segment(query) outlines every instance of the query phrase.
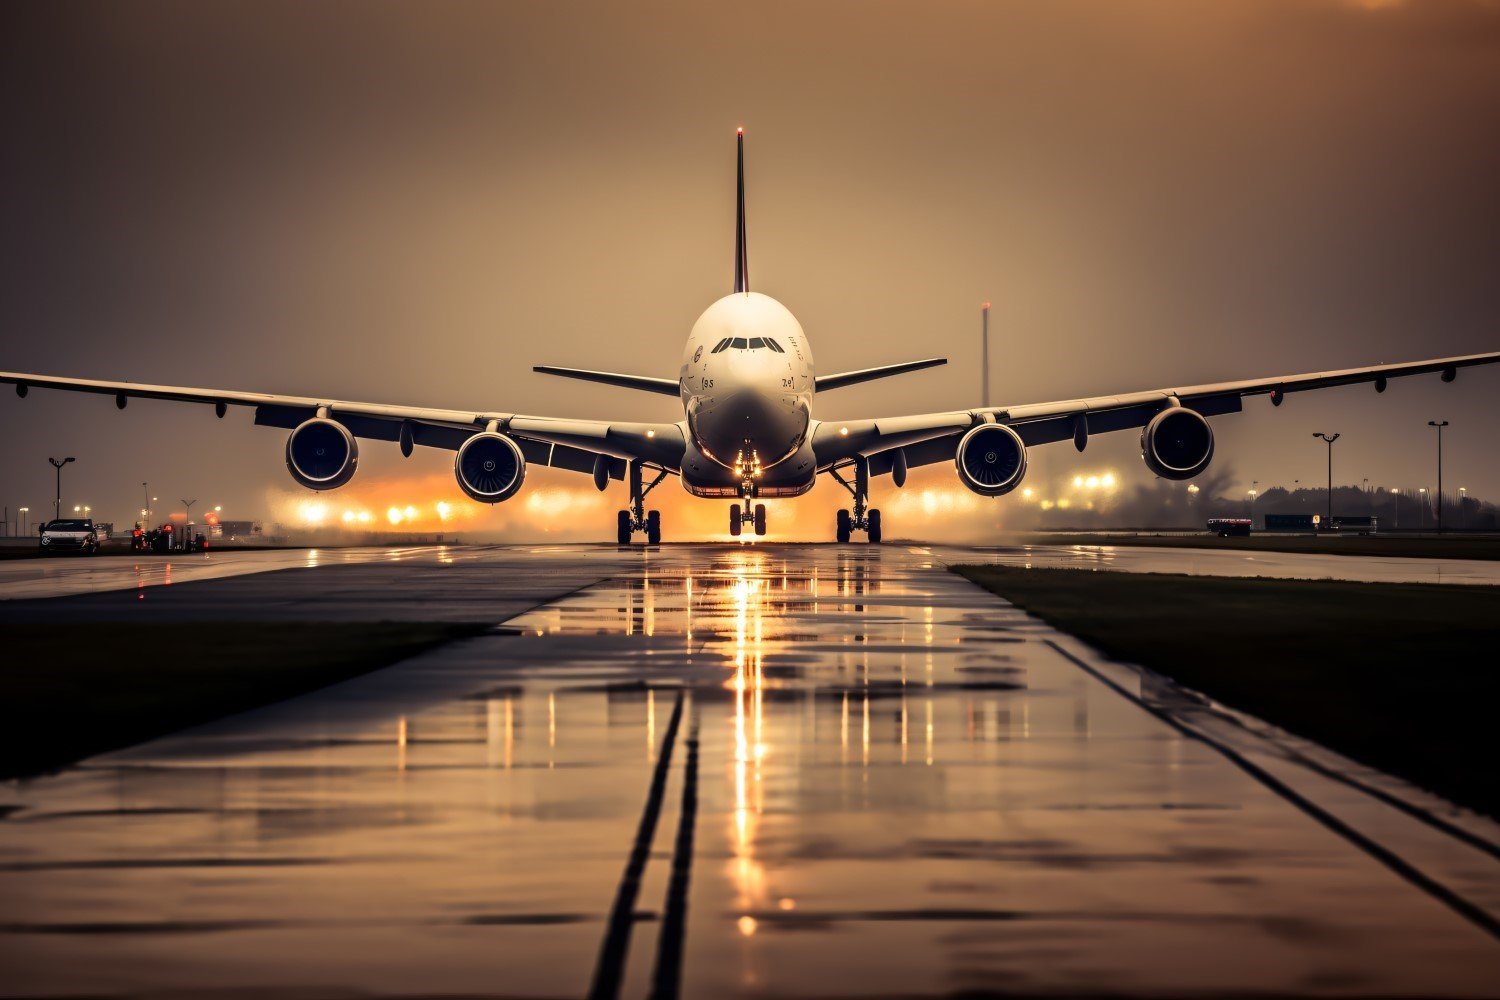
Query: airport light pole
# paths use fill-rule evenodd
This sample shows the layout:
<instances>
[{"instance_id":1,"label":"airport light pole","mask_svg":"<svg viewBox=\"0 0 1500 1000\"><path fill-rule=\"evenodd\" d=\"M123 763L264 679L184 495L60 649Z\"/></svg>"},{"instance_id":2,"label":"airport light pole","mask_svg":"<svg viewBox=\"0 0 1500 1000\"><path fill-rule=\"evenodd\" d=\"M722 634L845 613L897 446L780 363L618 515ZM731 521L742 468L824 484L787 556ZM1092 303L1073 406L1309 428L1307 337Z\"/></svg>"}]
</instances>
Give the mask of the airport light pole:
<instances>
[{"instance_id":1,"label":"airport light pole","mask_svg":"<svg viewBox=\"0 0 1500 1000\"><path fill-rule=\"evenodd\" d=\"M1326 442L1328 458L1328 473L1327 522L1324 526L1324 530L1331 530L1332 526L1332 447L1334 443L1342 434L1337 432L1331 435L1321 432L1315 432L1313 436Z\"/></svg>"},{"instance_id":2,"label":"airport light pole","mask_svg":"<svg viewBox=\"0 0 1500 1000\"><path fill-rule=\"evenodd\" d=\"M1443 500L1442 487L1442 429L1450 424L1447 420L1441 421L1429 421L1428 425L1437 429L1437 482L1436 515L1437 530L1440 534L1443 530L1442 523L1442 504Z\"/></svg>"},{"instance_id":3,"label":"airport light pole","mask_svg":"<svg viewBox=\"0 0 1500 1000\"><path fill-rule=\"evenodd\" d=\"M188 537L184 541L189 541L192 535L191 528L192 523L191 518L191 506L197 502L197 497L190 500L182 498L181 502L185 504L186 516L184 530Z\"/></svg>"},{"instance_id":4,"label":"airport light pole","mask_svg":"<svg viewBox=\"0 0 1500 1000\"><path fill-rule=\"evenodd\" d=\"M60 461L54 458L49 457L49 463L56 469L56 491L54 505L54 520L60 519L60 479L62 467L75 461L74 457L70 456Z\"/></svg>"},{"instance_id":5,"label":"airport light pole","mask_svg":"<svg viewBox=\"0 0 1500 1000\"><path fill-rule=\"evenodd\" d=\"M18 512L21 516L20 536L28 533L28 527L27 523L29 511L29 507L19 507Z\"/></svg>"},{"instance_id":6,"label":"airport light pole","mask_svg":"<svg viewBox=\"0 0 1500 1000\"><path fill-rule=\"evenodd\" d=\"M1460 526L1461 530L1466 530L1466 488L1460 487L1458 491L1460 503Z\"/></svg>"},{"instance_id":7,"label":"airport light pole","mask_svg":"<svg viewBox=\"0 0 1500 1000\"><path fill-rule=\"evenodd\" d=\"M988 338L989 318L991 304L987 300L982 306L981 383L981 399L982 407L988 408L990 404L988 380L989 372L989 342Z\"/></svg>"}]
</instances>

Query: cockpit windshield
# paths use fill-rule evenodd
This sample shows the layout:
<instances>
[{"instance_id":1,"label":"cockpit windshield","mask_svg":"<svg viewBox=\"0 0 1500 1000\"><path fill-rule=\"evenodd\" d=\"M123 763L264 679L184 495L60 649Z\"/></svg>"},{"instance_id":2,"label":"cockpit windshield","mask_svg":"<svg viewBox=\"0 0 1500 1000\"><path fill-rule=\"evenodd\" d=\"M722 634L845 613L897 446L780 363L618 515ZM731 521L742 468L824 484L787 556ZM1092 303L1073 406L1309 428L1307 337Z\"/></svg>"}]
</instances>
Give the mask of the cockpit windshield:
<instances>
[{"instance_id":1,"label":"cockpit windshield","mask_svg":"<svg viewBox=\"0 0 1500 1000\"><path fill-rule=\"evenodd\" d=\"M746 338L742 337L722 338L714 347L710 353L719 353L727 349L748 350L768 349L778 353L785 353L784 349L773 339L760 337Z\"/></svg>"}]
</instances>

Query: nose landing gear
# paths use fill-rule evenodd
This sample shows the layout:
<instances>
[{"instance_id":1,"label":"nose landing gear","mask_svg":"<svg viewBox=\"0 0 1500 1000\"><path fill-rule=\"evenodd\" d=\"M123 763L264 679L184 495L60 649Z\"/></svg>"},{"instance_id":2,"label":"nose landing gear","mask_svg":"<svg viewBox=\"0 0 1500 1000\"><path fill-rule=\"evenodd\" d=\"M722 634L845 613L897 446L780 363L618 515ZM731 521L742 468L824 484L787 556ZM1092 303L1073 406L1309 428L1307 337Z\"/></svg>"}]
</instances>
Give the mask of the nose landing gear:
<instances>
[{"instance_id":1,"label":"nose landing gear","mask_svg":"<svg viewBox=\"0 0 1500 1000\"><path fill-rule=\"evenodd\" d=\"M645 532L647 545L659 545L661 541L661 516L658 510L645 511L644 499L667 475L666 470L657 470L652 481L643 484L642 463L637 459L629 463L627 472L631 498L631 508L617 512L617 542L621 545L630 545L634 532Z\"/></svg>"},{"instance_id":2,"label":"nose landing gear","mask_svg":"<svg viewBox=\"0 0 1500 1000\"><path fill-rule=\"evenodd\" d=\"M849 543L853 531L860 530L865 532L868 542L878 544L883 540L881 510L868 508L868 464L865 458L857 458L854 463L855 475L853 484L845 479L837 469L829 469L830 475L851 494L853 501L853 510L841 509L836 514L836 540L840 543Z\"/></svg>"},{"instance_id":3,"label":"nose landing gear","mask_svg":"<svg viewBox=\"0 0 1500 1000\"><path fill-rule=\"evenodd\" d=\"M753 509L748 497L743 500L743 505L735 504L729 510L729 528L731 536L740 537L745 525L752 525L756 536L764 536L767 531L767 520L765 504L754 504Z\"/></svg>"}]
</instances>

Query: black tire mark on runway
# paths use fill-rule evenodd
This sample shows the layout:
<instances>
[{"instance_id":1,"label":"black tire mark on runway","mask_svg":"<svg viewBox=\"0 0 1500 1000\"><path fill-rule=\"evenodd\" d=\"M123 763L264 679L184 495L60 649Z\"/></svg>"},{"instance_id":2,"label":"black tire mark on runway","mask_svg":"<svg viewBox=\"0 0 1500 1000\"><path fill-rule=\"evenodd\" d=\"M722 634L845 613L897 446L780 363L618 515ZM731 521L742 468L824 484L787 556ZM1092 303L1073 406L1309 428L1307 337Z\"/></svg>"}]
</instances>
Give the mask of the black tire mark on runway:
<instances>
[{"instance_id":1,"label":"black tire mark on runway","mask_svg":"<svg viewBox=\"0 0 1500 1000\"><path fill-rule=\"evenodd\" d=\"M1437 881L1383 845L1368 837L1300 793L1234 749L1196 730L1132 693L1051 639L1041 640L1077 667L1181 734L1212 748L1231 763L1337 835L1342 837L1406 881L1448 907L1493 937L1500 938L1500 921L1486 911Z\"/></svg>"},{"instance_id":2,"label":"black tire mark on runway","mask_svg":"<svg viewBox=\"0 0 1500 1000\"><path fill-rule=\"evenodd\" d=\"M679 823L665 908L660 932L651 993L652 1000L674 1000L680 995L688 891L690 883L695 833L699 747L699 724L695 713L686 745L687 749Z\"/></svg>"},{"instance_id":3,"label":"black tire mark on runway","mask_svg":"<svg viewBox=\"0 0 1500 1000\"><path fill-rule=\"evenodd\" d=\"M1325 778L1351 787L1412 818L1500 861L1500 846L1472 832L1376 786L1368 784L1353 776L1335 770L1293 748L1281 747L1290 759ZM1240 729L1253 737L1261 738L1256 732L1239 719L1222 712L1215 712L1215 717Z\"/></svg>"},{"instance_id":4,"label":"black tire mark on runway","mask_svg":"<svg viewBox=\"0 0 1500 1000\"><path fill-rule=\"evenodd\" d=\"M660 814L668 772L683 709L684 693L679 690L663 740L639 826L609 915L606 933L601 944L589 996L590 1000L612 1000L618 996L628 951L629 941L640 884Z\"/></svg>"}]
</instances>

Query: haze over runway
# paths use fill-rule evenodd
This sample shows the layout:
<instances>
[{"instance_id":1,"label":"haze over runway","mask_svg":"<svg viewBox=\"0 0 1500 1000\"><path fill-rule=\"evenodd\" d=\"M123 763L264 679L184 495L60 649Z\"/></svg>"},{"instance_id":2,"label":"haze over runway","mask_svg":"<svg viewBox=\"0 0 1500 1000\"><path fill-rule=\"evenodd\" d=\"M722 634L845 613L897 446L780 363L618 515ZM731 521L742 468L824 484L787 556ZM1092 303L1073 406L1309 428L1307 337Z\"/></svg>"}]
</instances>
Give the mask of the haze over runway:
<instances>
[{"instance_id":1,"label":"haze over runway","mask_svg":"<svg viewBox=\"0 0 1500 1000\"><path fill-rule=\"evenodd\" d=\"M974 405L978 392L977 304L995 301L991 381L996 400L1050 399L1492 349L1498 310L1500 15L1492 3L1235 0L1210 5L1156 0L1140 4L828 5L545 7L134 4L107 12L37 4L18 12L2 42L0 105L10 123L0 196L8 226L0 236L9 370L548 413L563 393L530 365L583 365L671 377L693 317L727 289L731 208L727 138L738 123L753 135L755 283L798 315L829 371L907 359L912 342L949 354L953 364L886 387L841 389L820 412L833 420L876 413L899 391L903 411ZM51 486L48 455L76 454L64 490L121 525L133 519L142 480L168 498L207 497L244 517L284 517L280 434L149 402L128 409L40 392L0 401L4 504L40 510ZM1324 456L1309 431L1340 429L1338 479L1411 489L1434 486L1430 418L1449 419L1449 472L1475 496L1500 496L1490 432L1496 373L1466 372L1453 387L1414 379L1381 396L1354 387L1218 420L1219 459L1240 484L1318 480ZM461 500L443 455L370 447L346 496ZM665 420L672 404L606 389L568 396L576 416ZM1132 434L1091 445L1089 465L1140 472ZM529 507L480 512L473 527L537 538ZM1066 445L1035 449L1037 478L1077 468ZM610 531L567 514L546 528L590 539ZM538 472L533 485L562 487L559 474Z\"/></svg>"},{"instance_id":2,"label":"haze over runway","mask_svg":"<svg viewBox=\"0 0 1500 1000\"><path fill-rule=\"evenodd\" d=\"M1500 840L1492 822L1433 811L1417 792L1398 810L1313 748L1259 735L1152 679L1104 659L945 570L944 560L973 553L913 546L759 546L396 549L256 574L17 604L107 617L111 599L144 621L220 612L276 620L301 607L332 621L421 616L504 623L503 627L338 686L91 760L51 777L5 787L0 835L0 958L8 991L31 994L237 990L279 995L455 993L477 995L904 996L987 990L1125 995L1291 993L1487 996L1500 975Z\"/></svg>"}]
</instances>

